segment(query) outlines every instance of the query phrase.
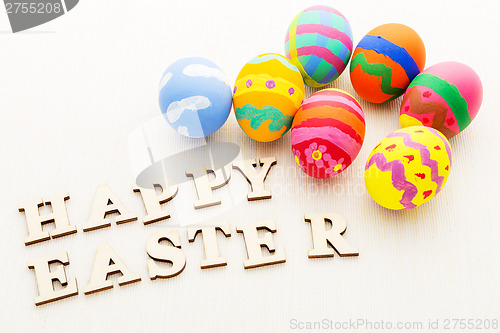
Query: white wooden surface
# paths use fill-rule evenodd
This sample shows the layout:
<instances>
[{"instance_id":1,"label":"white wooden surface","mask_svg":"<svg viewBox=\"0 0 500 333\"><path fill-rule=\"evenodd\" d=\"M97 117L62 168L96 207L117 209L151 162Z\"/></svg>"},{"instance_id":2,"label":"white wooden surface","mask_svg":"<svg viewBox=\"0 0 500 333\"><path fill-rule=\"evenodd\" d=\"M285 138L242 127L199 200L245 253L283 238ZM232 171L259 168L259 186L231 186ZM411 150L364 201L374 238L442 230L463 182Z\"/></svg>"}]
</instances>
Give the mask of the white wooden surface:
<instances>
[{"instance_id":1,"label":"white wooden surface","mask_svg":"<svg viewBox=\"0 0 500 333\"><path fill-rule=\"evenodd\" d=\"M452 172L443 192L425 206L407 212L392 212L375 205L363 186L363 167L372 148L385 135L399 128L398 100L383 106L360 101L366 113L367 132L364 145L355 163L341 175L325 182L309 178L296 167L289 148L289 134L277 142L262 144L251 141L239 128L233 116L211 139L239 143L245 157L277 156L278 165L271 170L266 184L274 193L272 200L240 203L238 209L213 207L232 223L232 238L219 237L221 251L228 259L228 267L201 271L198 266L204 252L201 239L190 245L182 228L181 239L188 263L184 272L174 279L151 281L147 277L145 241L154 231L184 223L182 211L171 202L172 218L169 222L146 226L138 222L86 233L82 232L98 184L107 183L130 209L144 216L141 199L130 190L133 180L127 146L128 135L144 122L158 115L157 84L164 69L176 58L200 54L217 62L233 83L240 68L253 56L267 52L283 53L284 36L289 23L298 12L317 1L164 1L84 0L67 15L25 33L10 34L6 14L0 14L0 210L0 298L0 331L147 331L291 331L290 321L357 320L404 322L454 318L500 319L499 216L498 91L500 87L498 1L491 1L347 1L326 2L343 12L351 23L356 44L372 27L394 21L412 26L423 37L427 50L427 65L449 60L461 61L476 69L484 84L484 100L480 113L466 131L451 140L454 156ZM76 276L81 291L88 281L97 244L108 241L132 270L141 273L142 282L89 296L82 295L36 308L33 301L37 293L34 273L27 268L27 260L63 250L69 253L68 276ZM71 222L78 226L78 234L26 247L22 243L27 232L23 214L16 212L20 202L64 191L71 193L68 209ZM345 237L360 250L360 257L307 260L307 251L312 245L309 225L303 222L303 213L333 211L345 216L349 224ZM285 247L287 263L246 271L242 267L246 254L242 236L237 233L233 225L266 218L275 218L278 231L274 240ZM240 199L246 195L245 179L235 171L228 186L216 191ZM332 86L353 92L347 72ZM195 200L194 187L190 184L178 197Z\"/></svg>"}]
</instances>

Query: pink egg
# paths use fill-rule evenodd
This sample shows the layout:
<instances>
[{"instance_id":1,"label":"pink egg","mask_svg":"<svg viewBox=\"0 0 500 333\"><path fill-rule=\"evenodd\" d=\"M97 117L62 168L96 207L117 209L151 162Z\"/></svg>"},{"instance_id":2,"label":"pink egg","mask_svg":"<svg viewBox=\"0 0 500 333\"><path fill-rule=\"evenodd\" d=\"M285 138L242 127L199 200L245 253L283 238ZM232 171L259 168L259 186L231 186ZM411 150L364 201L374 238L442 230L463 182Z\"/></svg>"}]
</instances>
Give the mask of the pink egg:
<instances>
[{"instance_id":1,"label":"pink egg","mask_svg":"<svg viewBox=\"0 0 500 333\"><path fill-rule=\"evenodd\" d=\"M448 138L455 136L466 128L476 116L482 103L483 91L481 80L474 70L465 64L454 62L443 62L430 67L415 77L404 94L400 112L400 122L402 127L421 125L437 129Z\"/></svg>"},{"instance_id":2,"label":"pink egg","mask_svg":"<svg viewBox=\"0 0 500 333\"><path fill-rule=\"evenodd\" d=\"M347 92L337 89L324 89L313 94L305 100L297 112L292 123L291 136L292 151L295 159L302 171L314 178L331 178L349 167L357 156L363 143L365 132L365 122L363 110L354 97Z\"/></svg>"}]
</instances>

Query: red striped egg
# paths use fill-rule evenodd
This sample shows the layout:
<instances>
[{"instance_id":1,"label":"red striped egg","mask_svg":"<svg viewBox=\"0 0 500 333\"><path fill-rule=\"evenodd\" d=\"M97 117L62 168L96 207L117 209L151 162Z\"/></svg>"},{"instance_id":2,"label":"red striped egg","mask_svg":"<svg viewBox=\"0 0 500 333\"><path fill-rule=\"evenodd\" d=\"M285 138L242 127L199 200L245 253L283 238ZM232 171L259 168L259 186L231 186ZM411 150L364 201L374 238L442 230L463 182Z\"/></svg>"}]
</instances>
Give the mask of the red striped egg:
<instances>
[{"instance_id":1,"label":"red striped egg","mask_svg":"<svg viewBox=\"0 0 500 333\"><path fill-rule=\"evenodd\" d=\"M305 100L297 112L292 123L291 136L291 146L296 162L305 173L315 178L329 178L345 170L354 160L357 156L363 143L365 132L365 123L363 110L355 98L345 91L334 89L325 89L315 93Z\"/></svg>"}]
</instances>

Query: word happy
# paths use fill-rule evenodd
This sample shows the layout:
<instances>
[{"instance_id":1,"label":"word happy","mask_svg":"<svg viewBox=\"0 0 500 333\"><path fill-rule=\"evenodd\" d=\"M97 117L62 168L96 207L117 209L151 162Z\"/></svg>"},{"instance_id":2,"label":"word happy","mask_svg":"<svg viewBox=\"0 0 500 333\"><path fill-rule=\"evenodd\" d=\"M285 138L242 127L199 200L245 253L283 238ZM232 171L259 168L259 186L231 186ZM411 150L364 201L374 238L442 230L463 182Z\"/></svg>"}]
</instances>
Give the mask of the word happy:
<instances>
[{"instance_id":1,"label":"word happy","mask_svg":"<svg viewBox=\"0 0 500 333\"><path fill-rule=\"evenodd\" d=\"M19 207L19 211L25 214L28 232L25 241L25 246L76 233L78 228L70 223L65 202L71 198L67 192L23 203ZM39 305L78 295L79 292L76 277L67 277L65 269L70 263L67 252L61 252L30 260L27 267L34 270L39 293L34 302ZM359 251L342 237L347 227L346 221L341 215L334 213L319 214L314 213L304 215L305 222L310 223L313 247L308 252L308 258L332 257L335 251L341 256L359 256ZM165 230L156 232L146 240L147 269L150 280L171 278L182 273L186 264L186 258L182 250L179 234L179 230ZM246 248L247 258L243 263L245 269L286 262L284 247L275 244L273 234L277 232L275 221L268 220L236 225L236 232L242 233ZM82 292L87 295L113 288L113 282L107 278L114 274L122 274L118 279L119 286L141 281L140 275L130 270L126 264L108 243L102 243L97 248L92 270L88 282ZM110 226L109 214L117 214L115 224L129 223L138 220L138 216L127 209L107 185L98 185L88 221L82 228L86 232ZM198 234L201 234L204 247L204 259L199 263L202 270L227 265L227 259L220 254L217 236L217 231L230 238L232 229L228 220L194 225L186 227L188 242L194 242ZM271 167L276 164L276 159L272 157L259 159L260 171L256 170L257 164L255 159L233 162L233 168L239 170L247 179L251 187L247 197L248 201L271 198L271 192L265 189L264 182ZM207 168L196 168L185 172L187 176L193 177L198 199L194 204L195 209L221 204L219 199L213 195L212 190L227 184L220 171ZM165 189L160 186L161 193L157 193L155 188L149 189L134 186L133 191L140 194L147 214L143 217L143 225L160 222L170 218L169 212L161 205L173 199L178 192L177 186L169 186ZM45 205L51 207L52 212L41 215L39 209ZM46 223L54 223L54 229L50 232L42 230ZM61 284L62 288L54 289L53 281ZM208 173L215 173L215 179L209 180ZM267 249L267 255L262 254L262 247Z\"/></svg>"}]
</instances>

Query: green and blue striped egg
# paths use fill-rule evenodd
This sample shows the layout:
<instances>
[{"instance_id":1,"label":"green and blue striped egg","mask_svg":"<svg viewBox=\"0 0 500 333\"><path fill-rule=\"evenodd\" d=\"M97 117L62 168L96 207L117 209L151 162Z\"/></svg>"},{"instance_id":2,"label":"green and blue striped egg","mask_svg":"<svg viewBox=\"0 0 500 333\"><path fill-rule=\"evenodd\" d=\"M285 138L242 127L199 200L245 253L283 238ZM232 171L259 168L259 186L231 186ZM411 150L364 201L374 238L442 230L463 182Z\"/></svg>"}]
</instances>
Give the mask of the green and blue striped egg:
<instances>
[{"instance_id":1,"label":"green and blue striped egg","mask_svg":"<svg viewBox=\"0 0 500 333\"><path fill-rule=\"evenodd\" d=\"M304 10L297 15L292 22L287 32L285 40L285 54L300 71L306 84L313 87L322 87L332 82L339 77L346 67L350 59L353 47L352 33L350 25L344 15L335 9L328 6L313 6Z\"/></svg>"}]
</instances>

